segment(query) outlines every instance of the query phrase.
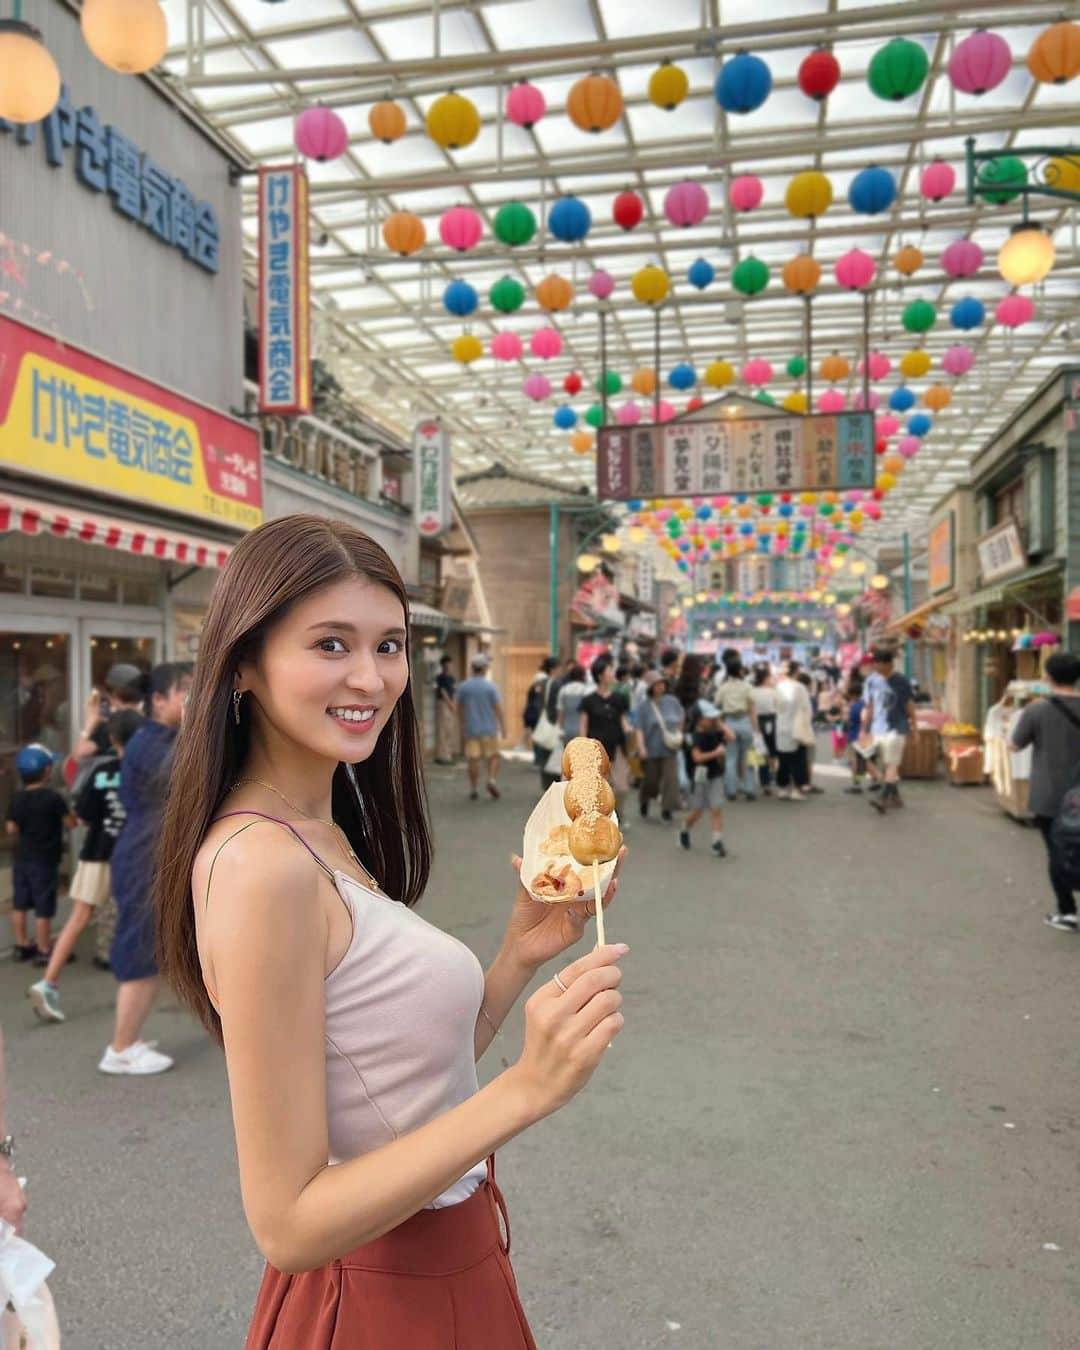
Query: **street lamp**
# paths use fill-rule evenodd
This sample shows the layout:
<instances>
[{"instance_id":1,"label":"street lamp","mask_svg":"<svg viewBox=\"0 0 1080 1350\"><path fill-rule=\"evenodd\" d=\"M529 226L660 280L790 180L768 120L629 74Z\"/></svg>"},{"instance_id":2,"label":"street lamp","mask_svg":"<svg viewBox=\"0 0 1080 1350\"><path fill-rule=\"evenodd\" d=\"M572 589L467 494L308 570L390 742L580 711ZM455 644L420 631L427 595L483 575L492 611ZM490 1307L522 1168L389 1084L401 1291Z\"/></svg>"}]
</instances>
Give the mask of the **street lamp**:
<instances>
[{"instance_id":1,"label":"street lamp","mask_svg":"<svg viewBox=\"0 0 1080 1350\"><path fill-rule=\"evenodd\" d=\"M620 548L620 541L618 535L614 533L604 533L601 538L601 547L604 552L612 554L617 553Z\"/></svg>"},{"instance_id":2,"label":"street lamp","mask_svg":"<svg viewBox=\"0 0 1080 1350\"><path fill-rule=\"evenodd\" d=\"M1000 274L1013 287L1040 283L1054 267L1055 249L1052 235L1041 224L1026 221L1013 226L1009 237L998 253L998 266Z\"/></svg>"},{"instance_id":3,"label":"street lamp","mask_svg":"<svg viewBox=\"0 0 1080 1350\"><path fill-rule=\"evenodd\" d=\"M576 560L576 564L579 571L586 572L594 571L600 564L602 560L595 555L586 552L579 555Z\"/></svg>"},{"instance_id":4,"label":"street lamp","mask_svg":"<svg viewBox=\"0 0 1080 1350\"><path fill-rule=\"evenodd\" d=\"M888 589L890 585L889 578L885 575L880 573L873 576L870 581L870 586L874 589L880 591Z\"/></svg>"}]
</instances>

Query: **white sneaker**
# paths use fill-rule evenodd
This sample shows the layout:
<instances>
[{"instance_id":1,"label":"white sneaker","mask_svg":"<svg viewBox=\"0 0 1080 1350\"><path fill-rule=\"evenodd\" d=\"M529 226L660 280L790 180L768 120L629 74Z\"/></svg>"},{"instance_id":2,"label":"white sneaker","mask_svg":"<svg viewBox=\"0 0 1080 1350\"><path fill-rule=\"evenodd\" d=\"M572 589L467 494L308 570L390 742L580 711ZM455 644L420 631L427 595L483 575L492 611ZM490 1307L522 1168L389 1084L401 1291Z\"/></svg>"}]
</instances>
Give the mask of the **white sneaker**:
<instances>
[{"instance_id":1,"label":"white sneaker","mask_svg":"<svg viewBox=\"0 0 1080 1350\"><path fill-rule=\"evenodd\" d=\"M173 1059L153 1049L157 1042L149 1043L138 1041L122 1052L115 1052L111 1045L107 1047L98 1066L99 1071L109 1074L150 1075L164 1072L173 1066Z\"/></svg>"}]
</instances>

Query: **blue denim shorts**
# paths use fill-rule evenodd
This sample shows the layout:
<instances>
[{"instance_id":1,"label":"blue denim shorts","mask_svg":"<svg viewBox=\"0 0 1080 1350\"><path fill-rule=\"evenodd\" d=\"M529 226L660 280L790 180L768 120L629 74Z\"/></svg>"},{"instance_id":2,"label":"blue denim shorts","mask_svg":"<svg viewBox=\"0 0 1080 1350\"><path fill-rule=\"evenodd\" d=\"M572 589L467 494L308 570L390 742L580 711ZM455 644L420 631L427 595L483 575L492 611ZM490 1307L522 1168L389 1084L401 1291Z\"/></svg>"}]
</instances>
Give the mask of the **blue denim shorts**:
<instances>
[{"instance_id":1,"label":"blue denim shorts","mask_svg":"<svg viewBox=\"0 0 1080 1350\"><path fill-rule=\"evenodd\" d=\"M57 910L58 864L39 860L25 860L15 862L13 869L14 898L13 906L16 911L27 912L33 910L39 919L53 918Z\"/></svg>"}]
</instances>

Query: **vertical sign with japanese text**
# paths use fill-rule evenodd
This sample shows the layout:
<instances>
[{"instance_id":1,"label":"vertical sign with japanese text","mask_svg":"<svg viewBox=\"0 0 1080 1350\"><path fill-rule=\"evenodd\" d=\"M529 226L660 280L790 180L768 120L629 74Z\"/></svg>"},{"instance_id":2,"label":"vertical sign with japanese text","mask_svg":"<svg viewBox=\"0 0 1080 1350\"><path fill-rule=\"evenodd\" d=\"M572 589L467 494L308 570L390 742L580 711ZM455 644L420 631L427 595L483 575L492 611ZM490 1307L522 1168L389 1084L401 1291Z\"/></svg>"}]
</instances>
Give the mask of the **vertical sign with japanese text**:
<instances>
[{"instance_id":1,"label":"vertical sign with japanese text","mask_svg":"<svg viewBox=\"0 0 1080 1350\"><path fill-rule=\"evenodd\" d=\"M423 538L436 538L447 532L451 525L451 485L449 437L443 425L435 419L424 419L415 426L413 436L414 509L416 528Z\"/></svg>"},{"instance_id":2,"label":"vertical sign with japanese text","mask_svg":"<svg viewBox=\"0 0 1080 1350\"><path fill-rule=\"evenodd\" d=\"M955 549L954 542L955 514L951 510L931 524L928 545L928 583L930 594L935 595L954 586L954 569Z\"/></svg>"},{"instance_id":3,"label":"vertical sign with japanese text","mask_svg":"<svg viewBox=\"0 0 1080 1350\"><path fill-rule=\"evenodd\" d=\"M311 409L308 182L302 166L260 167L259 173L259 409L265 413L306 414Z\"/></svg>"}]
</instances>

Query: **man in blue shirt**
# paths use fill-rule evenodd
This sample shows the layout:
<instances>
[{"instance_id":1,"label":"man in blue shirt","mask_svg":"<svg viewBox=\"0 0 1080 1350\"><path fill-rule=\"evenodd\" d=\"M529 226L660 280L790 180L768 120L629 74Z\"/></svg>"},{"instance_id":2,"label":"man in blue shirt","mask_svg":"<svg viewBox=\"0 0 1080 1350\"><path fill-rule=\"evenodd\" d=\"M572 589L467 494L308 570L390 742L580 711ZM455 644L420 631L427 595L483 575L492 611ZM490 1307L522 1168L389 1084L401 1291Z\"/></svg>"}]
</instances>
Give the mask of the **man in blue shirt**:
<instances>
[{"instance_id":1,"label":"man in blue shirt","mask_svg":"<svg viewBox=\"0 0 1080 1350\"><path fill-rule=\"evenodd\" d=\"M884 768L885 785L879 797L871 800L870 804L879 814L904 805L899 793L900 767L908 735L916 723L912 687L907 678L894 670L895 655L889 648L877 648L873 654L874 671L867 679L864 692L863 727L873 738L874 750L879 752ZM867 765L876 778L876 772L867 758Z\"/></svg>"},{"instance_id":2,"label":"man in blue shirt","mask_svg":"<svg viewBox=\"0 0 1080 1350\"><path fill-rule=\"evenodd\" d=\"M478 653L471 661L471 677L458 685L455 696L456 707L462 726L470 785L470 800L477 800L481 760L486 758L488 766L487 792L493 799L500 796L495 782L500 764L499 737L506 738L504 714L497 688L487 675L490 659L485 653Z\"/></svg>"}]
</instances>

